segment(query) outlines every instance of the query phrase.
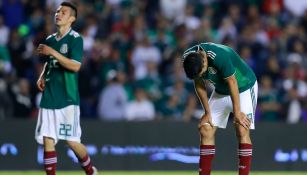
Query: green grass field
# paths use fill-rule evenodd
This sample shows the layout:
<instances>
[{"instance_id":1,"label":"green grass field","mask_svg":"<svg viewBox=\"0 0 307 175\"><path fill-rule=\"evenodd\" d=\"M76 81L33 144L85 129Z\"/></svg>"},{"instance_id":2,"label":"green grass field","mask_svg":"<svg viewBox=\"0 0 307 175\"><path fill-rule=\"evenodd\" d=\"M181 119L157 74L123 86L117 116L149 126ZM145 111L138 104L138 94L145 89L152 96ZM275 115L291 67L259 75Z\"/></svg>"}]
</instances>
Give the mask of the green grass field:
<instances>
[{"instance_id":1,"label":"green grass field","mask_svg":"<svg viewBox=\"0 0 307 175\"><path fill-rule=\"evenodd\" d=\"M136 172L130 171L126 172L122 171L109 171L105 172L101 172L100 175L198 175L198 172L186 171L180 171L176 172L174 171L166 172L158 171L160 172L154 171L150 171ZM27 171L23 172L19 171L0 171L0 175L45 175L45 173L41 171ZM307 175L307 172L253 172L249 174L252 175ZM80 171L60 171L56 174L59 175L84 175L84 173ZM225 172L219 171L221 172L213 172L212 175L237 175L237 172Z\"/></svg>"}]
</instances>

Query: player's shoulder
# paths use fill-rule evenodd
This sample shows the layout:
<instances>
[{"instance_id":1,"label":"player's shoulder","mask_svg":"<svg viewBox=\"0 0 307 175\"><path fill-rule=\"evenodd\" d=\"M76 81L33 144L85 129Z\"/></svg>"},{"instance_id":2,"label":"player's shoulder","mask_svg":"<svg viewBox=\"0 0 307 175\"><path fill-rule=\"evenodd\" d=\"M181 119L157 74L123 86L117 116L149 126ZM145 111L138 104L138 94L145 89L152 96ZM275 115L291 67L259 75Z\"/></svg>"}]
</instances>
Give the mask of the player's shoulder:
<instances>
[{"instance_id":1,"label":"player's shoulder","mask_svg":"<svg viewBox=\"0 0 307 175\"><path fill-rule=\"evenodd\" d=\"M82 39L81 35L77 32L75 30L72 30L69 32L69 36L76 38L81 38Z\"/></svg>"},{"instance_id":2,"label":"player's shoulder","mask_svg":"<svg viewBox=\"0 0 307 175\"><path fill-rule=\"evenodd\" d=\"M211 49L217 49L221 47L223 45L219 44L218 44L210 42L204 42L199 44L202 49L206 51L206 50Z\"/></svg>"},{"instance_id":3,"label":"player's shoulder","mask_svg":"<svg viewBox=\"0 0 307 175\"><path fill-rule=\"evenodd\" d=\"M205 51L208 57L209 58L213 60L215 60L216 56L217 56L218 48L218 44L217 44L210 42L204 42L199 44L203 51Z\"/></svg>"},{"instance_id":4,"label":"player's shoulder","mask_svg":"<svg viewBox=\"0 0 307 175\"><path fill-rule=\"evenodd\" d=\"M49 40L56 37L56 33L54 33L50 35L45 39L48 40Z\"/></svg>"}]
</instances>

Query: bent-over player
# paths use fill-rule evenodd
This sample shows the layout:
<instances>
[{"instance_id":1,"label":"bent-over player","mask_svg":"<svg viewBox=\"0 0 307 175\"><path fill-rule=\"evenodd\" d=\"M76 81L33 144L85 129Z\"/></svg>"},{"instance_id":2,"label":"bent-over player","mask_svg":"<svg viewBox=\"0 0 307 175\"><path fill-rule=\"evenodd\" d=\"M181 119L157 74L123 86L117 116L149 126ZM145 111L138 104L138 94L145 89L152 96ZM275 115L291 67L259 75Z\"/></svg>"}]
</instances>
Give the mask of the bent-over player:
<instances>
[{"instance_id":1,"label":"bent-over player","mask_svg":"<svg viewBox=\"0 0 307 175\"><path fill-rule=\"evenodd\" d=\"M249 175L252 153L252 144L249 129L254 129L255 126L254 121L255 109L257 101L257 95L258 89L256 77L254 73L233 49L224 45L209 43L202 43L189 48L184 52L182 57L184 70L188 78L194 81L195 90L202 105L204 112L199 123L200 141L200 152L199 175L210 175L211 171L211 163L215 153L215 135L217 128L226 128L227 123L230 112L232 112L234 117L233 120L236 132L238 143L238 152L239 162L238 167L239 171L239 175ZM207 96L206 86L209 81L215 88L209 100Z\"/></svg>"}]
</instances>

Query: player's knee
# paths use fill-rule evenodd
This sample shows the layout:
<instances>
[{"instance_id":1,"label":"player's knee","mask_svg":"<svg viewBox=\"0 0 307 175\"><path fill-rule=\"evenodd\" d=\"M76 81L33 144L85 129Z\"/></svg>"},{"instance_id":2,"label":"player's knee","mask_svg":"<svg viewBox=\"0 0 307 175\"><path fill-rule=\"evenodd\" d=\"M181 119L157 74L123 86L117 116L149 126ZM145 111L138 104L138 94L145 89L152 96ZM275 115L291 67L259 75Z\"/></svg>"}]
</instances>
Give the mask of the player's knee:
<instances>
[{"instance_id":1,"label":"player's knee","mask_svg":"<svg viewBox=\"0 0 307 175\"><path fill-rule=\"evenodd\" d=\"M206 139L213 138L214 136L214 130L211 126L207 125L203 125L199 130L200 135L201 137Z\"/></svg>"},{"instance_id":2,"label":"player's knee","mask_svg":"<svg viewBox=\"0 0 307 175\"><path fill-rule=\"evenodd\" d=\"M249 133L248 130L244 129L240 129L242 130L237 130L236 135L238 139L246 138L249 137Z\"/></svg>"}]
</instances>

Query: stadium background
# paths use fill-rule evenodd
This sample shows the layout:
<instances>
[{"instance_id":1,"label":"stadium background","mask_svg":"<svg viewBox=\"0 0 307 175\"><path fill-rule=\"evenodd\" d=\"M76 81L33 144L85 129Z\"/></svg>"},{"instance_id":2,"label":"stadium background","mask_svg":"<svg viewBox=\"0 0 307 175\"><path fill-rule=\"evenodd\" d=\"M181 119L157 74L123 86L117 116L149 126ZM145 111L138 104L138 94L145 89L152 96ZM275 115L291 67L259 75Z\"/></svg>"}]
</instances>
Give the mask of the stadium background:
<instances>
[{"instance_id":1,"label":"stadium background","mask_svg":"<svg viewBox=\"0 0 307 175\"><path fill-rule=\"evenodd\" d=\"M157 157L162 159L158 164L148 161L148 157L138 157L137 153L119 158L114 155L104 155L102 147L106 145L106 152L112 146L131 146L147 147L159 153L160 149L155 150L150 148L157 146L168 147L189 147L189 154L180 154L180 156L195 156L193 149L198 147L197 122L201 109L193 91L193 85L185 76L181 67L181 55L184 49L199 42L217 42L233 47L252 68L255 72L259 83L259 92L256 125L257 130L253 132L256 147L255 151L256 170L307 170L307 139L303 136L306 132L307 110L307 90L306 79L307 55L306 51L307 17L307 1L301 0L292 1L288 0L198 0L144 0L140 1L124 0L91 0L89 1L74 1L78 6L78 19L74 26L75 30L81 33L84 39L85 54L79 77L81 104L81 116L85 143L99 148L99 155L94 156L104 169L149 169L197 169L197 163L185 164L163 158L163 154ZM53 0L1 0L0 5L0 151L1 170L25 169L40 169L38 156L39 148L34 141L34 130L38 103L40 96L35 84L42 67L42 62L35 52L35 48L50 34L54 32L53 18L55 9L61 1ZM216 162L224 162L214 168L222 170L234 170L235 140L233 131L229 124L228 130L219 132L218 143L222 153ZM70 160L67 156L62 165L61 169L74 169ZM29 159L28 164L16 167L11 167L10 161L23 161ZM64 158L66 154L64 146L59 145ZM147 111L139 115L138 110ZM186 151L179 149L179 153Z\"/></svg>"}]
</instances>

